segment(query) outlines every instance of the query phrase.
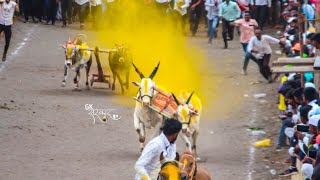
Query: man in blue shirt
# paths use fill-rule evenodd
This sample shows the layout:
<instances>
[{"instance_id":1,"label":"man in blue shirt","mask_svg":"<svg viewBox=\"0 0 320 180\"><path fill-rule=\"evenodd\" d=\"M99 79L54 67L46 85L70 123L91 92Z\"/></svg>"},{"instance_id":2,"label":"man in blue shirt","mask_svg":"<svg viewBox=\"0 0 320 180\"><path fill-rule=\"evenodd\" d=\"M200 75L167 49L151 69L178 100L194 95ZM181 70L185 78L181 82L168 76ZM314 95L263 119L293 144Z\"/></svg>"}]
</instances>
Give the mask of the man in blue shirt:
<instances>
[{"instance_id":1,"label":"man in blue shirt","mask_svg":"<svg viewBox=\"0 0 320 180\"><path fill-rule=\"evenodd\" d=\"M220 20L222 20L223 26L222 36L223 36L225 46L223 47L227 50L228 46L227 40L233 40L234 27L230 24L232 22L239 18L241 13L240 9L238 6L238 4L229 0L226 0L226 1L222 3L220 8L219 11ZM228 35L230 39L227 39L227 33Z\"/></svg>"}]
</instances>

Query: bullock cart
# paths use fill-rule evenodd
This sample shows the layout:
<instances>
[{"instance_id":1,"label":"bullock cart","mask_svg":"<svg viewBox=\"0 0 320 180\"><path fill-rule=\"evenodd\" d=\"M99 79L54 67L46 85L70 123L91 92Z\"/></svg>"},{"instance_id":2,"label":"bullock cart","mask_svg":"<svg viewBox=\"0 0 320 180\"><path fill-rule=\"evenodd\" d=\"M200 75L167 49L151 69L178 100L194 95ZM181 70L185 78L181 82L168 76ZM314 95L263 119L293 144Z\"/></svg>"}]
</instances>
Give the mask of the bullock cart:
<instances>
[{"instance_id":1,"label":"bullock cart","mask_svg":"<svg viewBox=\"0 0 320 180\"><path fill-rule=\"evenodd\" d=\"M93 51L96 59L98 72L97 74L95 73L92 74L92 77L90 81L91 87L96 82L103 83L107 83L110 90L111 86L111 75L109 74L104 73L102 69L99 53L108 53L118 51L115 49L108 49L102 50L104 49L99 49L99 47L95 47L94 49L85 49L83 50Z\"/></svg>"}]
</instances>

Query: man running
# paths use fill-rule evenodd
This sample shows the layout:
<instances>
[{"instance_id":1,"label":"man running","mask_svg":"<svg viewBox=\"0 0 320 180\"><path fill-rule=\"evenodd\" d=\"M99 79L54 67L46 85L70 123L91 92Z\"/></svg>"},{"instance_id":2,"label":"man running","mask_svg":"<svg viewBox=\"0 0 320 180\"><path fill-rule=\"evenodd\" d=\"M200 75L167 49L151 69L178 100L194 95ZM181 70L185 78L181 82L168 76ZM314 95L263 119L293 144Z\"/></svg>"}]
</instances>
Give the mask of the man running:
<instances>
[{"instance_id":1,"label":"man running","mask_svg":"<svg viewBox=\"0 0 320 180\"><path fill-rule=\"evenodd\" d=\"M16 10L18 13L19 9L18 5L14 2L10 0L5 0L4 2L0 2L0 35L3 31L5 35L5 45L3 54L2 61L6 61L6 57L7 53L10 43L12 32L11 27L13 23L13 19L14 13Z\"/></svg>"},{"instance_id":2,"label":"man running","mask_svg":"<svg viewBox=\"0 0 320 180\"><path fill-rule=\"evenodd\" d=\"M217 32L217 28L219 21L219 7L222 2L221 0L206 0L205 4L207 12L208 24L208 37L209 35L208 44L210 45L212 44L212 40L214 36Z\"/></svg>"},{"instance_id":3,"label":"man running","mask_svg":"<svg viewBox=\"0 0 320 180\"><path fill-rule=\"evenodd\" d=\"M259 26L255 19L251 19L251 12L249 11L245 11L243 19L236 20L234 23L230 23L233 25L240 27L240 41L243 48L244 54L245 55L246 53L248 44L250 40L254 35L254 28ZM242 74L246 75L247 73L245 69L243 69L242 72Z\"/></svg>"},{"instance_id":4,"label":"man running","mask_svg":"<svg viewBox=\"0 0 320 180\"><path fill-rule=\"evenodd\" d=\"M255 30L255 36L251 38L248 45L244 63L243 68L243 69L246 73L247 66L249 62L250 58L251 59L258 64L260 72L266 80L270 83L272 82L272 73L269 64L271 56L272 50L270 46L270 44L277 44L284 45L286 41L281 41L268 35L262 35L262 31L258 28L256 29Z\"/></svg>"},{"instance_id":5,"label":"man running","mask_svg":"<svg viewBox=\"0 0 320 180\"><path fill-rule=\"evenodd\" d=\"M222 33L224 41L224 48L227 49L228 47L228 45L227 40L233 40L234 28L235 27L231 26L231 23L240 17L241 13L240 9L238 6L238 4L229 0L227 0L221 4L219 11L220 20L222 21L223 25L223 29ZM230 39L227 39L227 35L228 33L228 35Z\"/></svg>"}]
</instances>

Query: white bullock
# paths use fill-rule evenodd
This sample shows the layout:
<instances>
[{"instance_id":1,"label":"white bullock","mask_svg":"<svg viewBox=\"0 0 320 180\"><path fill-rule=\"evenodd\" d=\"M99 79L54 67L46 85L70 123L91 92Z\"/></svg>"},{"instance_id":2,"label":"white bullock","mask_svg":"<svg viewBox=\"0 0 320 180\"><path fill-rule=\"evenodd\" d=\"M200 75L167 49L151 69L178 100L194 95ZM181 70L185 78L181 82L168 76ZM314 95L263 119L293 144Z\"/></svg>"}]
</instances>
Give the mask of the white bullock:
<instances>
[{"instance_id":1,"label":"white bullock","mask_svg":"<svg viewBox=\"0 0 320 180\"><path fill-rule=\"evenodd\" d=\"M146 127L150 129L151 127L155 128L155 132L154 137L160 134L160 128L162 124L163 120L163 119L162 115L153 110L148 107L151 103L154 98L157 94L158 92L154 89L157 89L155 82L151 81L156 74L160 64L160 61L149 77L145 77L138 69L133 63L135 70L139 75L141 79L141 83L135 82L133 82L134 85L139 87L139 91L137 95L137 99L141 102L136 102L136 104L134 114L134 125L135 129L139 136L140 146L141 153L145 145L146 134L145 129Z\"/></svg>"},{"instance_id":2,"label":"white bullock","mask_svg":"<svg viewBox=\"0 0 320 180\"><path fill-rule=\"evenodd\" d=\"M200 99L194 95L192 99L193 93L190 94L185 92L180 95L180 99L185 103L182 103L176 98L174 94L173 95L174 99L178 106L178 108L175 113L175 118L179 120L182 124L182 133L180 133L181 136L184 141L191 152L194 151L195 155L199 161L200 159L197 154L196 147L200 126L200 116L202 109L202 107ZM190 142L188 138L188 137L192 136L192 145Z\"/></svg>"}]
</instances>

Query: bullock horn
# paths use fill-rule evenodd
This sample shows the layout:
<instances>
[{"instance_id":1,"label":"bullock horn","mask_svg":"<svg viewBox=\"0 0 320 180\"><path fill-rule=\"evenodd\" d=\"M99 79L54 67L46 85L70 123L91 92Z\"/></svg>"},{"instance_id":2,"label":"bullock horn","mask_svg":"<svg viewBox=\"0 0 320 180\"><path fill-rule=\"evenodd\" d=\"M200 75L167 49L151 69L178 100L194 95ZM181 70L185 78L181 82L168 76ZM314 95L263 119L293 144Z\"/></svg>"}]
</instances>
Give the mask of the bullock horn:
<instances>
[{"instance_id":1,"label":"bullock horn","mask_svg":"<svg viewBox=\"0 0 320 180\"><path fill-rule=\"evenodd\" d=\"M175 101L178 106L181 105L180 103L174 94L172 92L172 95Z\"/></svg>"},{"instance_id":2,"label":"bullock horn","mask_svg":"<svg viewBox=\"0 0 320 180\"><path fill-rule=\"evenodd\" d=\"M73 43L74 44L76 45L78 40L76 37Z\"/></svg>"},{"instance_id":3,"label":"bullock horn","mask_svg":"<svg viewBox=\"0 0 320 180\"><path fill-rule=\"evenodd\" d=\"M135 70L139 75L141 79L145 78L145 76L141 73L143 72L140 72L138 68L134 65L134 63L131 64L134 66Z\"/></svg>"},{"instance_id":4,"label":"bullock horn","mask_svg":"<svg viewBox=\"0 0 320 180\"><path fill-rule=\"evenodd\" d=\"M186 102L186 104L190 104L189 103L194 92L193 91Z\"/></svg>"},{"instance_id":5,"label":"bullock horn","mask_svg":"<svg viewBox=\"0 0 320 180\"><path fill-rule=\"evenodd\" d=\"M68 42L69 44L71 41L71 39L69 35Z\"/></svg>"},{"instance_id":6,"label":"bullock horn","mask_svg":"<svg viewBox=\"0 0 320 180\"><path fill-rule=\"evenodd\" d=\"M159 60L158 64L153 71L149 77L150 79L154 79L153 78L156 74L158 70L160 63L160 62Z\"/></svg>"}]
</instances>

